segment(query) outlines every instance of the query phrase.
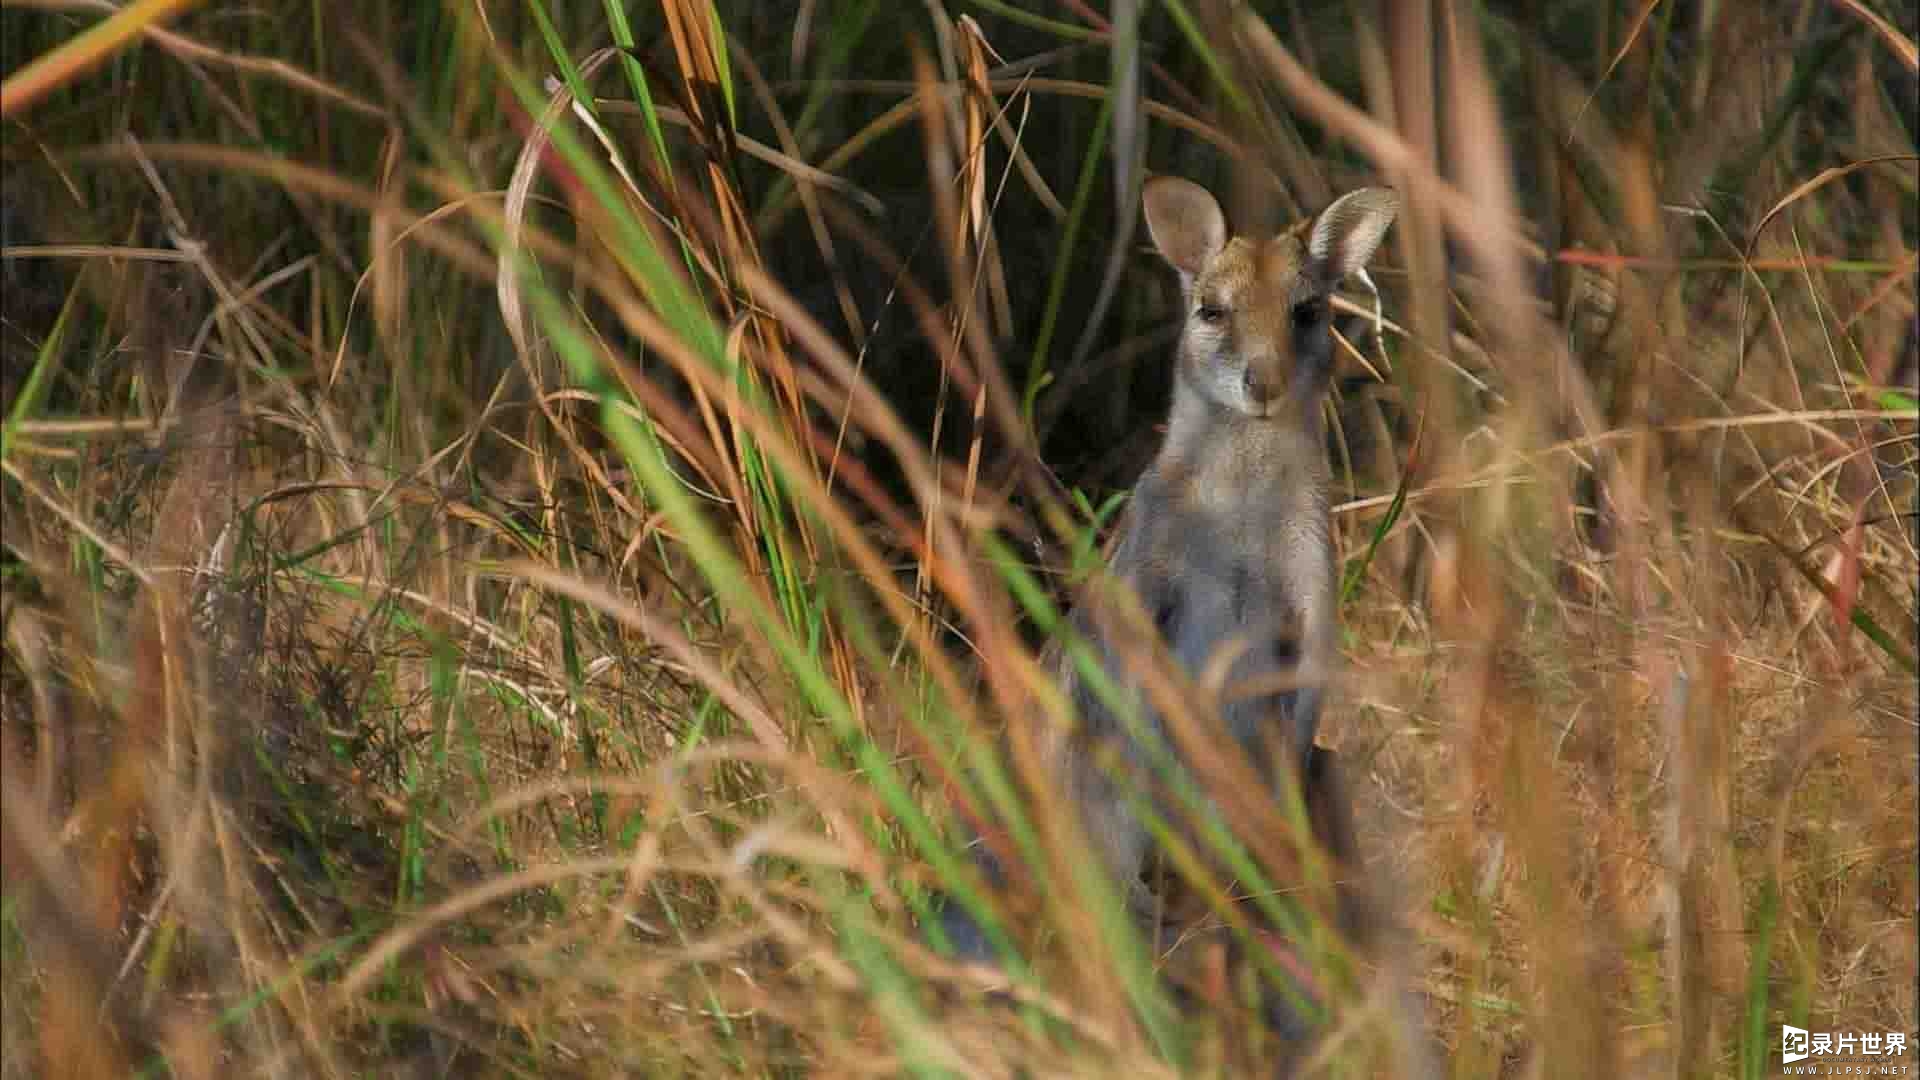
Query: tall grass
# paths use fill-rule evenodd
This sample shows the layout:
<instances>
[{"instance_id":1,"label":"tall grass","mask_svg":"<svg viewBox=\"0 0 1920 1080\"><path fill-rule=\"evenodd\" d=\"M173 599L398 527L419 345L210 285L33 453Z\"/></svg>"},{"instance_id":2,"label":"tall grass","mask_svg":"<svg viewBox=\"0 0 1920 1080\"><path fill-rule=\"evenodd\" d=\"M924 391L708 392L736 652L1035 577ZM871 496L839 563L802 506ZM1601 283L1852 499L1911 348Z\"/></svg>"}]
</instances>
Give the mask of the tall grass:
<instances>
[{"instance_id":1,"label":"tall grass","mask_svg":"<svg viewBox=\"0 0 1920 1080\"><path fill-rule=\"evenodd\" d=\"M76 0L0 11L5 318L0 327L0 842L0 1068L7 1076L951 1074L1772 1076L1781 1026L1916 1034L1916 387L1914 18L1882 4L1054 4L745 3L119 6ZM1275 226L1370 178L1404 194L1373 296L1351 295L1334 419L1345 660L1324 732L1353 784L1379 940L1353 949L1328 920L1328 866L1186 706L1185 676L1149 650L1134 661L1193 764L1154 771L1188 819L1155 823L1198 911L1171 951L1139 938L1033 757L1037 731L1074 722L1039 657L1049 641L1094 684L1111 683L1060 614L1101 580L1099 549L1166 404L1174 289L1131 238L1141 164L1216 184L1243 229ZM955 965L918 936L936 892L979 912L1008 963L998 972ZM1242 992L1295 984L1288 965L1312 972L1319 1038L1277 1046ZM985 889L959 844L981 828L1019 880L1006 896ZM1248 949L1259 924L1292 928L1292 950Z\"/></svg>"}]
</instances>

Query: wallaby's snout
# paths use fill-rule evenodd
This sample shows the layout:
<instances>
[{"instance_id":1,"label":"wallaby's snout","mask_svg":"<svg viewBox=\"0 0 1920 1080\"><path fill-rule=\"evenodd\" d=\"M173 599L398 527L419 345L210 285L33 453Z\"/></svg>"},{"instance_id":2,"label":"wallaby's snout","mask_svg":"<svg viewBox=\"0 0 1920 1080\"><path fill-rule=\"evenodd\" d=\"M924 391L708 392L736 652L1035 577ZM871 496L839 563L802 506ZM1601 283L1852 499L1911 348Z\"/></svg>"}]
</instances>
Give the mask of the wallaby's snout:
<instances>
[{"instance_id":1,"label":"wallaby's snout","mask_svg":"<svg viewBox=\"0 0 1920 1080\"><path fill-rule=\"evenodd\" d=\"M1247 354L1244 358L1246 368L1243 377L1244 391L1255 415L1265 415L1273 403L1285 390L1284 364L1276 351L1269 348Z\"/></svg>"}]
</instances>

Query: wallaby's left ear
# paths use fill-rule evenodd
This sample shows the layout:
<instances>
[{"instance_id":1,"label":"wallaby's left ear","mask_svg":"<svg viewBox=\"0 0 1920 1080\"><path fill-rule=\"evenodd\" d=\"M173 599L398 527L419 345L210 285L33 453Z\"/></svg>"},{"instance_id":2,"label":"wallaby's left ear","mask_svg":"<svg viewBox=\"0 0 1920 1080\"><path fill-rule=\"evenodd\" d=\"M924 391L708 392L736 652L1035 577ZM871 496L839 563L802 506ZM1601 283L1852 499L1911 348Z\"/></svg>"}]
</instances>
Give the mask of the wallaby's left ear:
<instances>
[{"instance_id":1,"label":"wallaby's left ear","mask_svg":"<svg viewBox=\"0 0 1920 1080\"><path fill-rule=\"evenodd\" d=\"M1185 286L1228 244L1228 230L1223 211L1214 196L1198 184L1177 176L1156 176L1146 182L1142 194L1143 207L1150 236L1163 258L1180 272Z\"/></svg>"},{"instance_id":2,"label":"wallaby's left ear","mask_svg":"<svg viewBox=\"0 0 1920 1080\"><path fill-rule=\"evenodd\" d=\"M1333 202L1316 219L1309 235L1308 254L1320 268L1329 287L1364 267L1376 251L1397 213L1398 197L1391 189L1369 186L1349 192Z\"/></svg>"}]
</instances>

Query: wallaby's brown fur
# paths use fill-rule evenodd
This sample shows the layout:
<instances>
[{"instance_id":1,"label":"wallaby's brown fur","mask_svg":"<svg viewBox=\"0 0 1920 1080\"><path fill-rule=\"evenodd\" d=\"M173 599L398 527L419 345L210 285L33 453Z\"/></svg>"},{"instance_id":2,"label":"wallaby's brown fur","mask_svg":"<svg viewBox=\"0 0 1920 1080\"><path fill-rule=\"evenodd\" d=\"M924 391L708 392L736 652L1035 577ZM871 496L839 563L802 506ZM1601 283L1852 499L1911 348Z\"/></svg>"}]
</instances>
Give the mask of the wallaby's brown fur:
<instances>
[{"instance_id":1,"label":"wallaby's brown fur","mask_svg":"<svg viewBox=\"0 0 1920 1080\"><path fill-rule=\"evenodd\" d=\"M1174 659L1197 681L1224 688L1218 712L1227 732L1267 778L1306 778L1324 680L1335 654L1335 577L1321 408L1331 369L1330 294L1346 276L1365 267L1395 215L1398 199L1386 189L1362 188L1342 197L1318 215L1268 238L1231 237L1218 202L1205 189L1181 178L1149 180L1142 199L1154 246L1180 275L1185 303L1172 408L1164 446L1137 483L1111 554L1110 578L1131 590ZM1149 834L1109 771L1116 757L1122 772L1146 776L1148 753L1055 649L1048 663L1077 708L1078 729L1042 739L1043 757L1100 857L1125 887L1136 890L1149 853ZM1104 669L1129 693L1140 694L1147 737L1168 738L1167 720L1141 690L1139 652L1126 649L1110 606L1092 598L1074 608L1072 627L1097 645ZM945 925L962 952L984 959L985 944L976 925L951 904ZM1261 682L1268 690L1235 696L1233 685ZM977 846L990 879L1002 881L990 855ZM1169 821L1185 816L1161 806ZM1320 794L1342 803L1343 792Z\"/></svg>"}]
</instances>

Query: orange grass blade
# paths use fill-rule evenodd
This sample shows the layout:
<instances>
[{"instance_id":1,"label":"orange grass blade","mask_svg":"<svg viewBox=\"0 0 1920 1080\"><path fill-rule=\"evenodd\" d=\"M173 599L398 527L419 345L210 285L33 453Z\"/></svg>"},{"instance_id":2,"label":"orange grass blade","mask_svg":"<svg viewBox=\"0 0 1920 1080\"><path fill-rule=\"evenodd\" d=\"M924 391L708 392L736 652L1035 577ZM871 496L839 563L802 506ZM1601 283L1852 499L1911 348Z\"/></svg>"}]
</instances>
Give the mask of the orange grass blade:
<instances>
[{"instance_id":1,"label":"orange grass blade","mask_svg":"<svg viewBox=\"0 0 1920 1080\"><path fill-rule=\"evenodd\" d=\"M72 81L118 52L149 28L181 12L196 0L138 0L129 6L51 52L35 60L0 84L0 118L24 109L53 89Z\"/></svg>"}]
</instances>

